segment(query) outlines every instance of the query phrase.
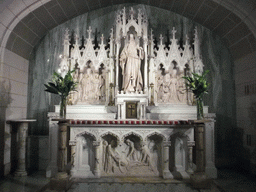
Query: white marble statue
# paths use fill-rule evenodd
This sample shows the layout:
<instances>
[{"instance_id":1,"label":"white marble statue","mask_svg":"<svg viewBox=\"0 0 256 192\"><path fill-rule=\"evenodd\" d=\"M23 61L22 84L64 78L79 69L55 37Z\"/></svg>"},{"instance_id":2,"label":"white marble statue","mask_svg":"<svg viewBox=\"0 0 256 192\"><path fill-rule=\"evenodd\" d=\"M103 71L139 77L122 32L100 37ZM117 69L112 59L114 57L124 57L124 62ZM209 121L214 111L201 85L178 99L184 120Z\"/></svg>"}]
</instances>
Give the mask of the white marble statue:
<instances>
[{"instance_id":1,"label":"white marble statue","mask_svg":"<svg viewBox=\"0 0 256 192\"><path fill-rule=\"evenodd\" d=\"M178 70L174 69L171 75L170 82L170 95L169 102L172 103L179 103L177 89L178 84L177 75L177 71Z\"/></svg>"},{"instance_id":2,"label":"white marble statue","mask_svg":"<svg viewBox=\"0 0 256 192\"><path fill-rule=\"evenodd\" d=\"M123 81L123 85L122 87L125 92L129 92L140 91L143 89L143 82L140 67L141 69L141 61L144 57L144 55L143 48L136 44L133 34L130 34L130 38L129 42L124 48L121 53L120 58L120 65L122 69Z\"/></svg>"}]
</instances>

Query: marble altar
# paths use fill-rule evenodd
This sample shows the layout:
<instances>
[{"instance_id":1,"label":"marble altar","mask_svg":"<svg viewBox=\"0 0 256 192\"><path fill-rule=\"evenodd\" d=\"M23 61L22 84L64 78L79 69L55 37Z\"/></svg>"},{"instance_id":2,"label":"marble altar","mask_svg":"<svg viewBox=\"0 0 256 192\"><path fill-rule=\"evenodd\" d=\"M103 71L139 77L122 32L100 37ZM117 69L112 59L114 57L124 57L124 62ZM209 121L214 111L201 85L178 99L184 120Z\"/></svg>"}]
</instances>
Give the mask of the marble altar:
<instances>
[{"instance_id":1,"label":"marble altar","mask_svg":"<svg viewBox=\"0 0 256 192\"><path fill-rule=\"evenodd\" d=\"M92 28L87 29L88 37L83 45L79 45L79 35L74 35L75 42L71 44L69 29L65 30L64 47L59 68L59 72L64 76L68 69L75 69L74 77L78 82L77 92L72 93L69 97L69 106L67 106L67 119L71 119L67 126L70 131L70 135L67 140L69 145L70 156L61 163L69 160L69 169L71 176L79 178L110 176L160 176L166 179L175 178L187 178L196 170L193 161L193 148L195 144L193 125L188 124L190 119L196 119L196 106L193 106L194 100L192 93L187 90L182 76L194 73L202 73L204 67L200 53L200 42L196 27L194 33L193 50L187 35L186 41L182 49L178 44L175 35L177 31L173 27L171 43L166 46L163 42L163 36L160 34L158 48L155 47L152 29L149 34L147 14L140 9L136 10L131 8L128 12L125 8L117 12L115 24L110 33L109 48L105 49L104 38L103 34L99 47L95 49L92 37ZM55 112L48 112L50 143L50 162L46 172L47 177L53 177L58 171L58 144L60 139L59 126L53 119L58 118L59 106L55 106ZM204 107L205 117L211 121L205 123L206 143L206 170L212 178L216 178L217 174L214 162L214 114L208 114L208 106Z\"/></svg>"}]
</instances>

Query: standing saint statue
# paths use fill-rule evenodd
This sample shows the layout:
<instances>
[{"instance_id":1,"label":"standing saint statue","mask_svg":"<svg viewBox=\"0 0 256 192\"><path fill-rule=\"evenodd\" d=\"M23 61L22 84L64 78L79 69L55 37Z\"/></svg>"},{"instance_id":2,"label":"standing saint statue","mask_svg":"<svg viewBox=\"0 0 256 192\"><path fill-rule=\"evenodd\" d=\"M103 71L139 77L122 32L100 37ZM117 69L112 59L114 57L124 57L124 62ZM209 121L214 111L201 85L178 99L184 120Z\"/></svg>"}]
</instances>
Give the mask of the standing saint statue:
<instances>
[{"instance_id":1,"label":"standing saint statue","mask_svg":"<svg viewBox=\"0 0 256 192\"><path fill-rule=\"evenodd\" d=\"M143 48L138 46L135 41L133 34L130 34L130 39L129 43L125 46L121 53L120 60L120 65L122 69L123 80L123 84L122 87L125 92L129 92L142 91L143 86L143 82L140 68L141 66L141 61L144 57L144 55Z\"/></svg>"}]
</instances>

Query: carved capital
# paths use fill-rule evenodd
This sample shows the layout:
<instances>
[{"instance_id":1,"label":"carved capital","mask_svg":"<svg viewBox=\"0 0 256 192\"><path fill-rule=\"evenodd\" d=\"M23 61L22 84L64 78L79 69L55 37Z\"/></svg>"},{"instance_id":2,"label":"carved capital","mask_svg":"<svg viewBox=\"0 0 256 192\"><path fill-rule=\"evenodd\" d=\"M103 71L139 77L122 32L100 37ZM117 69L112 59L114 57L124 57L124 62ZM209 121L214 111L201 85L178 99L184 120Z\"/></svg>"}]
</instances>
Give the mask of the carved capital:
<instances>
[{"instance_id":1,"label":"carved capital","mask_svg":"<svg viewBox=\"0 0 256 192\"><path fill-rule=\"evenodd\" d=\"M195 145L195 141L189 141L188 143L187 141L187 146L190 147L196 146Z\"/></svg>"},{"instance_id":2,"label":"carved capital","mask_svg":"<svg viewBox=\"0 0 256 192\"><path fill-rule=\"evenodd\" d=\"M163 141L163 146L166 147L170 147L171 146L171 142L169 141L165 141L164 143Z\"/></svg>"},{"instance_id":3,"label":"carved capital","mask_svg":"<svg viewBox=\"0 0 256 192\"><path fill-rule=\"evenodd\" d=\"M70 146L76 146L77 141L74 141L70 140L69 143Z\"/></svg>"},{"instance_id":4,"label":"carved capital","mask_svg":"<svg viewBox=\"0 0 256 192\"><path fill-rule=\"evenodd\" d=\"M100 141L93 141L93 146L97 147L100 146Z\"/></svg>"}]
</instances>

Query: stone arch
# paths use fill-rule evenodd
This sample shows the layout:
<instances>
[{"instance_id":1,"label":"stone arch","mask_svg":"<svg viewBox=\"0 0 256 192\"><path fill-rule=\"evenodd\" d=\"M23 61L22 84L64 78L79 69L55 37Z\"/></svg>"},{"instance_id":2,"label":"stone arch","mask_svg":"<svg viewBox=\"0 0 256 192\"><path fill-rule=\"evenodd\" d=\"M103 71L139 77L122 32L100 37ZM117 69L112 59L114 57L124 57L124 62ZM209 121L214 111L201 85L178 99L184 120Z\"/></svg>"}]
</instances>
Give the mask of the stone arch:
<instances>
[{"instance_id":1,"label":"stone arch","mask_svg":"<svg viewBox=\"0 0 256 192\"><path fill-rule=\"evenodd\" d=\"M75 136L75 140L77 140L77 138L84 135L88 135L93 138L94 141L98 140L97 139L95 135L94 134L87 131L84 131L80 133Z\"/></svg>"},{"instance_id":2,"label":"stone arch","mask_svg":"<svg viewBox=\"0 0 256 192\"><path fill-rule=\"evenodd\" d=\"M12 33L11 33L14 29L20 22L24 22L23 19L25 19L27 15L32 12L43 6L49 2L50 1L46 0L35 2L28 2L24 3L24 2L20 0L21 1L15 1L16 6L7 7L8 3L7 5L3 5L4 10L2 11L7 13L2 19L1 17L2 22L6 28L2 31L4 32L0 48L1 55L5 47L8 47L7 43L9 39L12 35ZM255 37L256 37L256 33L255 20L253 14L249 14L251 9L248 4L241 2L243 8L240 8L237 4L230 0L231 1L225 1L221 2L221 7L225 8L232 13L242 20L243 23L247 26L254 36ZM220 4L218 0L213 0L216 4ZM31 51L30 50L26 51L25 52L29 55ZM55 23L55 24L52 28L56 26L61 23ZM44 33L39 36L39 40L41 37L46 33ZM242 19L246 17L244 16L248 16L248 19ZM21 37L21 38L26 40L26 38ZM71 18L66 18L67 20ZM153 3L152 6L154 6Z\"/></svg>"},{"instance_id":3,"label":"stone arch","mask_svg":"<svg viewBox=\"0 0 256 192\"><path fill-rule=\"evenodd\" d=\"M130 132L124 135L123 136L121 139L122 142L124 142L125 138L131 135L134 135L140 138L140 141L143 141L143 137L139 134L134 132Z\"/></svg>"},{"instance_id":4,"label":"stone arch","mask_svg":"<svg viewBox=\"0 0 256 192\"><path fill-rule=\"evenodd\" d=\"M107 135L111 135L116 138L119 143L120 141L120 140L119 136L114 133L110 131L108 131L100 135L100 139L103 140L103 137Z\"/></svg>"},{"instance_id":5,"label":"stone arch","mask_svg":"<svg viewBox=\"0 0 256 192\"><path fill-rule=\"evenodd\" d=\"M180 67L180 63L176 60L178 59L173 58L175 59L172 59L171 63L170 61L170 65L169 68L173 70L174 69L176 68L177 69L181 68Z\"/></svg>"},{"instance_id":6,"label":"stone arch","mask_svg":"<svg viewBox=\"0 0 256 192\"><path fill-rule=\"evenodd\" d=\"M92 175L93 169L94 171L95 163L96 152L95 149L93 142L97 140L96 139L95 135L86 131L83 131L75 136L75 140L77 141L76 148L76 153L74 161L75 167L79 170L87 170L89 175Z\"/></svg>"},{"instance_id":7,"label":"stone arch","mask_svg":"<svg viewBox=\"0 0 256 192\"><path fill-rule=\"evenodd\" d=\"M156 135L162 138L163 141L167 141L167 138L162 134L158 132L153 132L149 134L145 137L144 141L145 139L145 141L149 139L149 137L154 136L152 135Z\"/></svg>"}]
</instances>

